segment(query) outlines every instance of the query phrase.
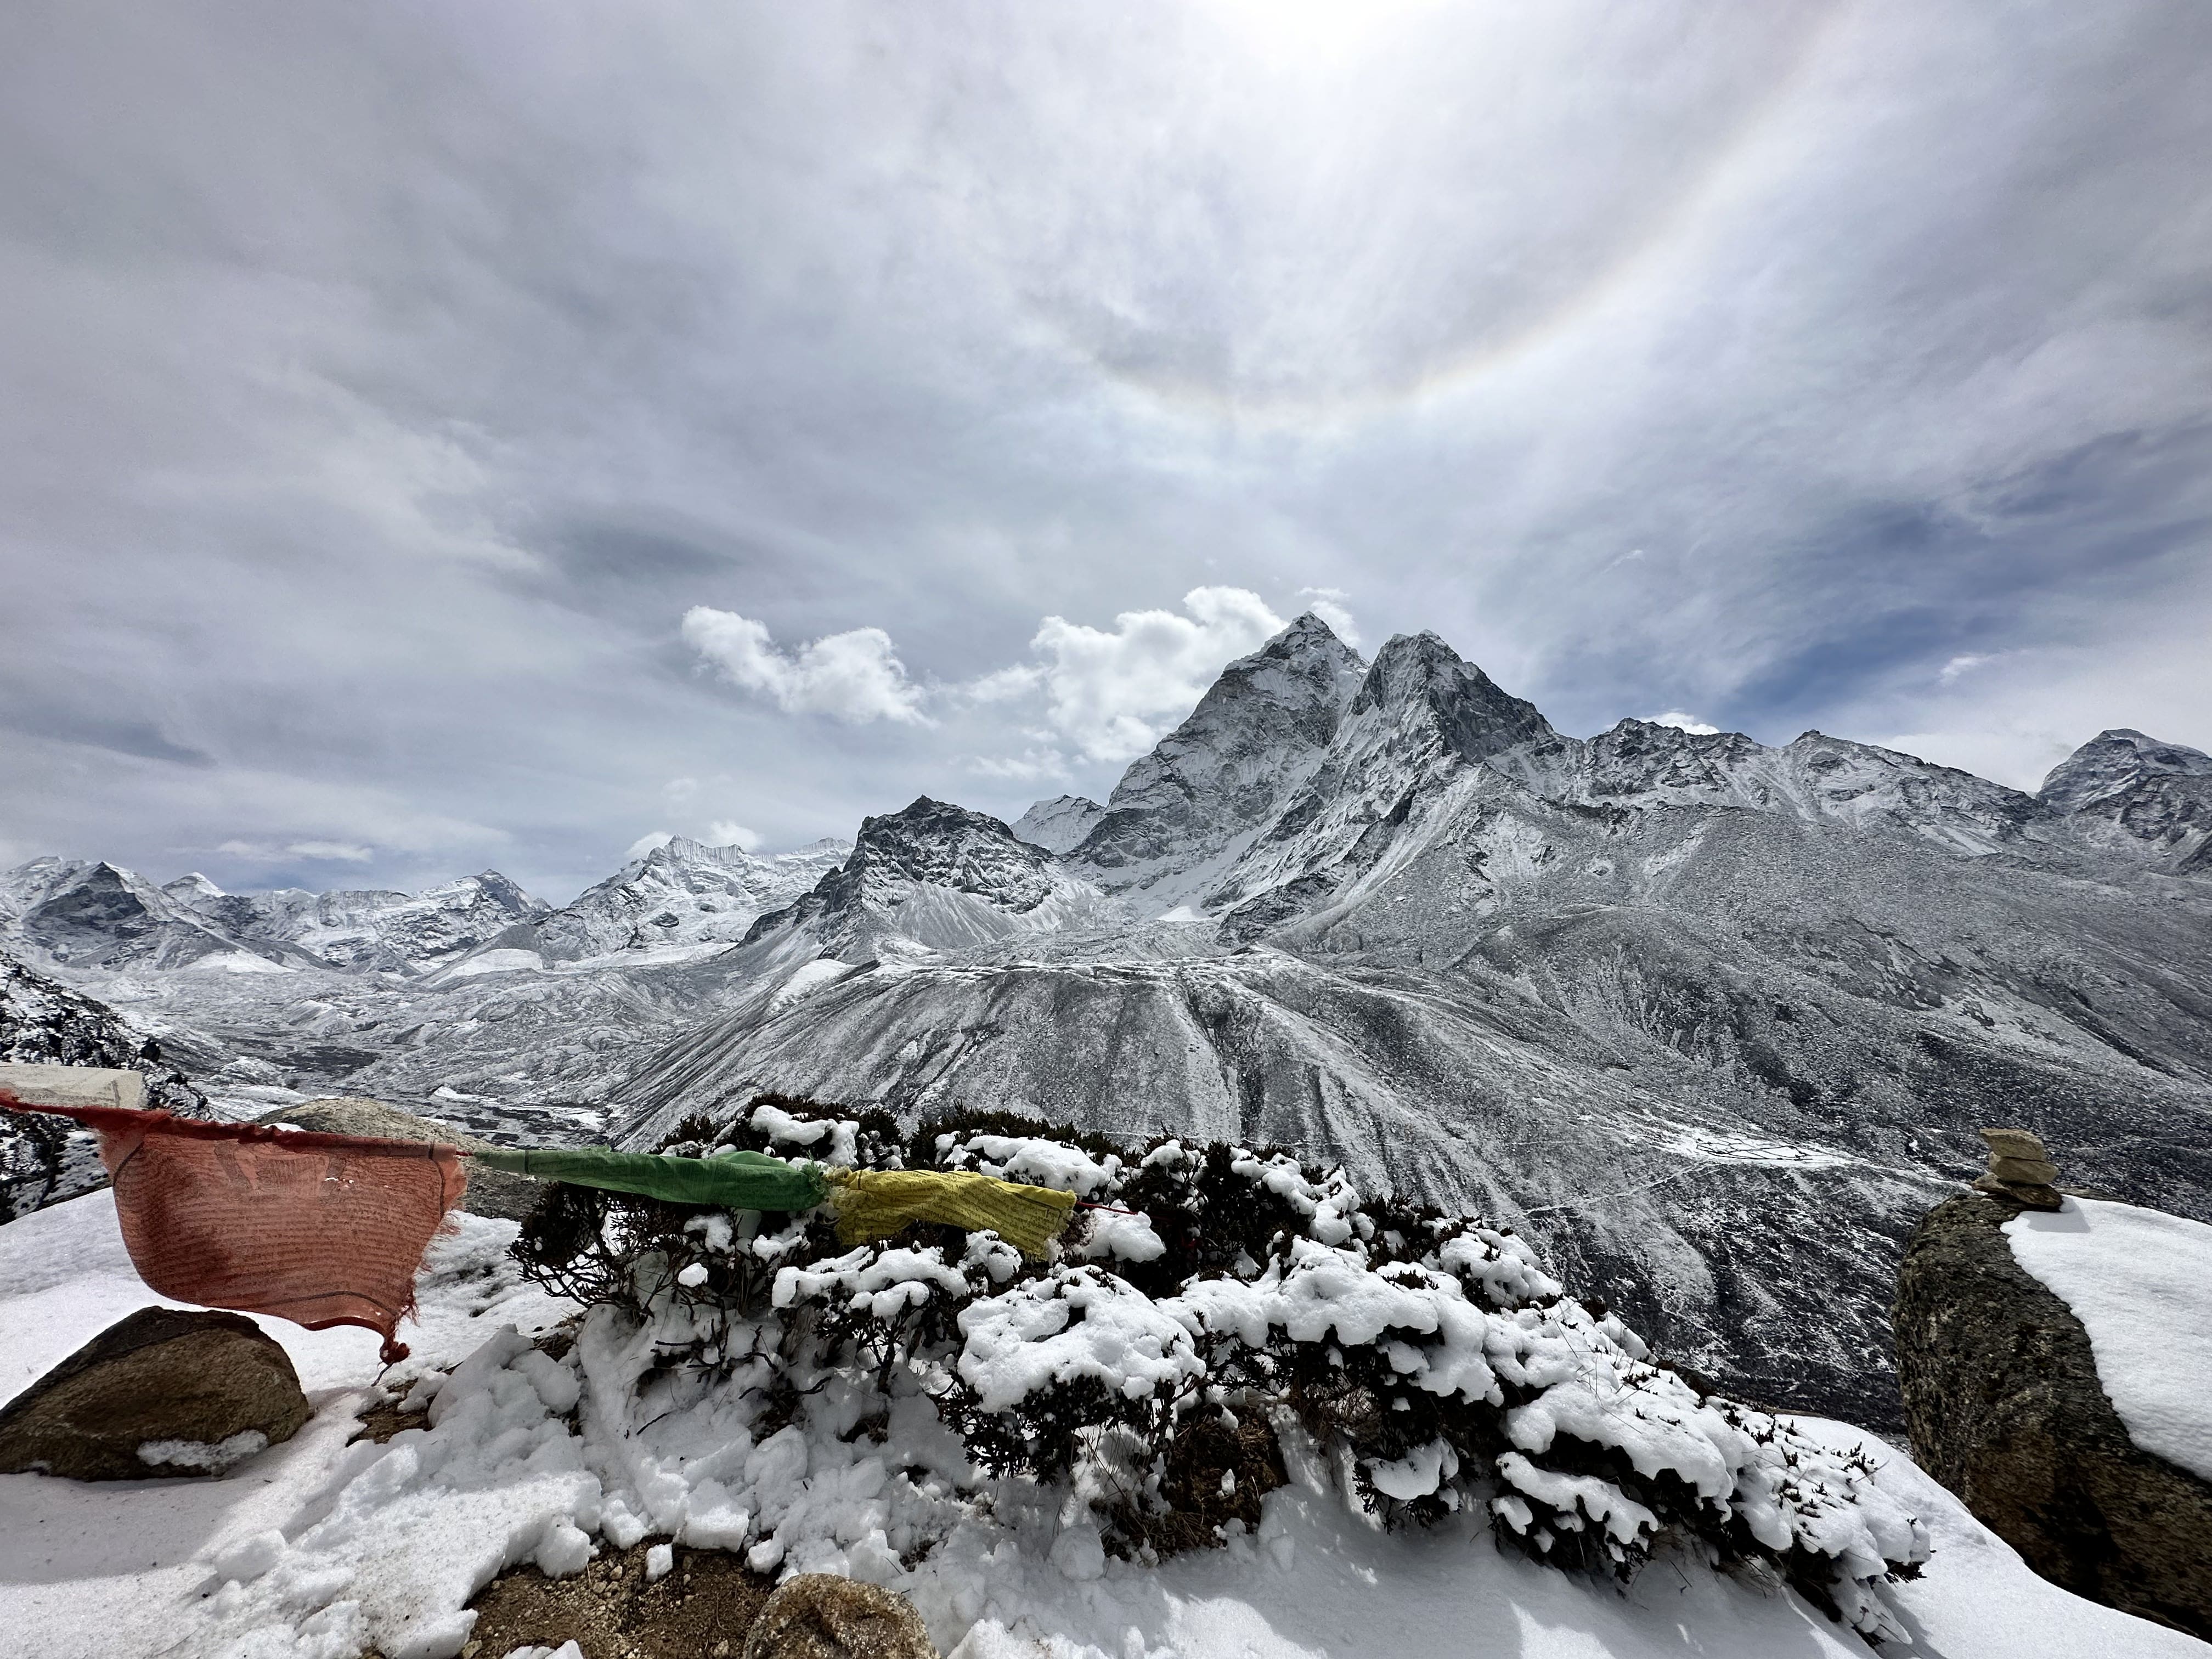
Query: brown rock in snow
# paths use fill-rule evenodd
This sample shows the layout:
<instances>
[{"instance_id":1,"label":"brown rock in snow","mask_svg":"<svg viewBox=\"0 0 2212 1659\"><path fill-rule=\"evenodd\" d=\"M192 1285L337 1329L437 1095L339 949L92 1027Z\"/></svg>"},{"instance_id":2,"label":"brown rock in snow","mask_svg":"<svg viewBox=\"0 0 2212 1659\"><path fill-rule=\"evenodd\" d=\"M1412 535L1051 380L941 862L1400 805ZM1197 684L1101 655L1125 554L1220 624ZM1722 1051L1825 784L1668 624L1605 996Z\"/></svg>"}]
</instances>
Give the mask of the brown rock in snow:
<instances>
[{"instance_id":1,"label":"brown rock in snow","mask_svg":"<svg viewBox=\"0 0 2212 1659\"><path fill-rule=\"evenodd\" d=\"M235 1313L146 1308L114 1324L0 1409L0 1472L32 1471L82 1480L115 1480L222 1474L234 1463L292 1437L312 1413L288 1355L251 1320Z\"/></svg>"},{"instance_id":2,"label":"brown rock in snow","mask_svg":"<svg viewBox=\"0 0 2212 1659\"><path fill-rule=\"evenodd\" d=\"M2136 1446L2104 1390L2087 1332L2069 1306L2020 1265L2002 1228L2021 1207L2000 1197L1960 1196L1938 1206L1921 1221L1907 1248L1892 1316L1913 1458L2045 1578L2087 1598L2212 1639L2212 1484Z\"/></svg>"}]
</instances>

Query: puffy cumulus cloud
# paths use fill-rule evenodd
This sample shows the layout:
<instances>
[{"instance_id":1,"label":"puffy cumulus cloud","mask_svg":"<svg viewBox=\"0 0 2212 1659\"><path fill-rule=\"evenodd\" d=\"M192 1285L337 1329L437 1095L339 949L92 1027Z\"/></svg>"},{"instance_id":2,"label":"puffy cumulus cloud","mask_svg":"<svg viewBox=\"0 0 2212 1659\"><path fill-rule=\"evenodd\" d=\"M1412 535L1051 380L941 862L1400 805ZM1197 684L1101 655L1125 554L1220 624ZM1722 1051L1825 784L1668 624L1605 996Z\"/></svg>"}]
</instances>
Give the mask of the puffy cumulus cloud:
<instances>
[{"instance_id":1,"label":"puffy cumulus cloud","mask_svg":"<svg viewBox=\"0 0 2212 1659\"><path fill-rule=\"evenodd\" d=\"M1719 732L1717 726L1704 721L1694 715L1680 710L1671 711L1645 717L1647 723L1668 726L1694 734L1711 735Z\"/></svg>"},{"instance_id":2,"label":"puffy cumulus cloud","mask_svg":"<svg viewBox=\"0 0 2212 1659\"><path fill-rule=\"evenodd\" d=\"M763 838L758 832L733 820L718 819L710 823L708 832L708 844L722 847L734 845L747 852L751 852L760 845Z\"/></svg>"},{"instance_id":3,"label":"puffy cumulus cloud","mask_svg":"<svg viewBox=\"0 0 2212 1659\"><path fill-rule=\"evenodd\" d=\"M1228 660L1249 652L1285 624L1255 592L1237 587L1208 586L1192 589L1182 599L1184 615L1160 609L1121 612L1110 629L1101 629L1048 615L1033 638L1030 648L1045 660L1041 670L1051 726L1087 760L1109 763L1129 760L1151 747L1170 724L1190 709Z\"/></svg>"},{"instance_id":4,"label":"puffy cumulus cloud","mask_svg":"<svg viewBox=\"0 0 2212 1659\"><path fill-rule=\"evenodd\" d=\"M961 694L974 702L983 704L1005 702L1024 697L1039 689L1045 681L1045 669L1036 664L1016 664L982 676L960 687Z\"/></svg>"},{"instance_id":5,"label":"puffy cumulus cloud","mask_svg":"<svg viewBox=\"0 0 2212 1659\"><path fill-rule=\"evenodd\" d=\"M683 617L683 639L733 684L766 696L788 713L822 714L852 724L883 720L923 724L922 689L909 680L888 633L867 626L826 636L787 652L776 646L764 624L734 612L695 605Z\"/></svg>"}]
</instances>

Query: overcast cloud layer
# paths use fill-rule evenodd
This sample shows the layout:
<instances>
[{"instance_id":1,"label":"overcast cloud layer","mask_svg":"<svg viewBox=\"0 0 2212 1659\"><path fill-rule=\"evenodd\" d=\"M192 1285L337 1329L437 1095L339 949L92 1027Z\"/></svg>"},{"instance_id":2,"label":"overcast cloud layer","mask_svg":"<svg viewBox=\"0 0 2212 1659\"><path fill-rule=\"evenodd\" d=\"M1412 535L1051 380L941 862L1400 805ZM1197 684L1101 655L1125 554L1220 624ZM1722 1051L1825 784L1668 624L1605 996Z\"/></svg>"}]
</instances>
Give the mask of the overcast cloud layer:
<instances>
[{"instance_id":1,"label":"overcast cloud layer","mask_svg":"<svg viewBox=\"0 0 2212 1659\"><path fill-rule=\"evenodd\" d=\"M490 865L562 899L656 831L791 846L928 793L1012 816L1040 793L1100 793L1228 659L1309 605L1361 638L1431 627L1573 732L1654 714L1784 742L1807 726L1897 745L2029 788L2064 751L2111 725L2212 749L2212 8L2175 4L1380 5L127 5L17 6L0 82L0 862L57 851L243 885L415 884Z\"/></svg>"}]
</instances>

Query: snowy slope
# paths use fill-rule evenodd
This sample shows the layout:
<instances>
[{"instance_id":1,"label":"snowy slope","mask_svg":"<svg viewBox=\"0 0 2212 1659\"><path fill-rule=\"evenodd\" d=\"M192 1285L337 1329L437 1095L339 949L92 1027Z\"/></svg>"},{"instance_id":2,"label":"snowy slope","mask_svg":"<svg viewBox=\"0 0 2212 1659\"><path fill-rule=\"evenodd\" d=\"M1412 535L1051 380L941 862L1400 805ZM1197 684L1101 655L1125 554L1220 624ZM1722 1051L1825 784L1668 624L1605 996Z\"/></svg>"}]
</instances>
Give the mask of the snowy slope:
<instances>
[{"instance_id":1,"label":"snowy slope","mask_svg":"<svg viewBox=\"0 0 2212 1659\"><path fill-rule=\"evenodd\" d=\"M344 1443L377 1370L373 1334L260 1322L291 1353L318 1413L299 1436L216 1480L85 1485L33 1475L0 1475L0 1533L16 1546L0 1575L0 1630L45 1659L252 1653L258 1659L353 1659L372 1644L392 1659L443 1659L467 1640L466 1599L497 1570L525 1562L569 1573L594 1550L648 1535L617 1496L656 1471L689 1497L687 1530L744 1534L734 1500L772 1501L793 1540L811 1540L805 1565L881 1581L915 1596L952 1659L1310 1658L1318 1654L1458 1659L1474 1648L1536 1659L1863 1657L1869 1650L1761 1574L1720 1577L1686 1553L1658 1557L1627 1586L1571 1577L1500 1553L1470 1522L1391 1534L1348 1510L1328 1471L1294 1454L1291 1484L1267 1495L1258 1531L1153 1568L1109 1559L1053 1492L1001 1492L997 1515L960 1520L924 1564L904 1567L887 1525L926 1525L954 1498L933 1472L956 1455L925 1407L895 1414L885 1446L830 1431L872 1401L824 1400L796 1427L752 1445L742 1427L753 1407L713 1394L611 1436L602 1388L641 1364L607 1330L556 1364L501 1329L543 1330L568 1310L516 1280L503 1252L514 1224L461 1216L459 1232L433 1247L399 1384L453 1366L424 1428L379 1444ZM1930 1530L1936 1551L1919 1579L1876 1589L1910 1636L1881 1650L1905 1659L2179 1659L2208 1651L2193 1639L2079 1600L2044 1583L1899 1454L1840 1425L1806 1422L1816 1439L1873 1456L1877 1486ZM0 1231L0 1399L131 1309L157 1301L131 1276L106 1194L93 1194ZM581 1431L563 1418L581 1400Z\"/></svg>"},{"instance_id":2,"label":"snowy slope","mask_svg":"<svg viewBox=\"0 0 2212 1659\"><path fill-rule=\"evenodd\" d=\"M183 902L129 870L107 863L45 857L0 874L0 942L35 964L83 972L112 971L134 967L158 969L244 966L276 971L286 951L254 952Z\"/></svg>"},{"instance_id":3,"label":"snowy slope","mask_svg":"<svg viewBox=\"0 0 2212 1659\"><path fill-rule=\"evenodd\" d=\"M291 888L251 894L227 894L173 882L166 890L179 902L189 902L195 915L251 950L289 964L336 968L357 972L419 973L485 945L516 926L544 913L546 907L496 872L485 872L410 894L388 890L338 890L320 893Z\"/></svg>"},{"instance_id":4,"label":"snowy slope","mask_svg":"<svg viewBox=\"0 0 2212 1659\"><path fill-rule=\"evenodd\" d=\"M1063 795L1036 802L1010 827L1018 838L1062 856L1081 842L1104 814L1106 808L1085 797Z\"/></svg>"},{"instance_id":5,"label":"snowy slope","mask_svg":"<svg viewBox=\"0 0 2212 1659\"><path fill-rule=\"evenodd\" d=\"M714 847L679 837L651 851L537 923L533 938L519 934L507 944L536 950L550 961L569 961L624 951L689 945L727 945L739 942L762 914L787 906L849 855L852 844L826 838L791 852L761 858L735 846Z\"/></svg>"},{"instance_id":6,"label":"snowy slope","mask_svg":"<svg viewBox=\"0 0 2212 1659\"><path fill-rule=\"evenodd\" d=\"M2212 1481L2212 1226L2130 1205L2069 1197L2058 1212L2026 1212L2003 1226L2014 1255L2024 1268L2065 1302L2087 1331L2100 1384L2137 1447Z\"/></svg>"}]
</instances>

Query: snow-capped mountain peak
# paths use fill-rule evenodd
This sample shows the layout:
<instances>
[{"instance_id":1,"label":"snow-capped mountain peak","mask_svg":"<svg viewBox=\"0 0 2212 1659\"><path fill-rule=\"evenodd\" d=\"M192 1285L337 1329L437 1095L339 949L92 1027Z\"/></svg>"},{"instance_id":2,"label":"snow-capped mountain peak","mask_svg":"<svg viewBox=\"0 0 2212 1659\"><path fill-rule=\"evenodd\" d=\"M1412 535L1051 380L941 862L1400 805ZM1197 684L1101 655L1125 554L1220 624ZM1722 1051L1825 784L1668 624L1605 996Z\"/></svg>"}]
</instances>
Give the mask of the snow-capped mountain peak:
<instances>
[{"instance_id":1,"label":"snow-capped mountain peak","mask_svg":"<svg viewBox=\"0 0 2212 1659\"><path fill-rule=\"evenodd\" d=\"M784 854L762 857L735 845L715 846L678 836L646 853L538 923L532 945L547 960L568 961L648 948L733 945L742 940L762 915L790 903L848 855L851 843L825 839Z\"/></svg>"},{"instance_id":2,"label":"snow-capped mountain peak","mask_svg":"<svg viewBox=\"0 0 2212 1659\"><path fill-rule=\"evenodd\" d=\"M1424 749L1432 738L1443 753L1466 763L1480 762L1510 748L1557 735L1534 705L1504 692L1478 666L1463 659L1436 634L1425 631L1418 635L1395 636L1381 649L1352 702L1348 726L1367 727L1367 733L1352 740L1372 750L1382 747L1385 731Z\"/></svg>"},{"instance_id":3,"label":"snow-capped mountain peak","mask_svg":"<svg viewBox=\"0 0 2212 1659\"><path fill-rule=\"evenodd\" d=\"M1230 663L1188 719L1130 767L1084 836L1066 852L1071 864L1110 891L1141 893L1158 909L1200 895L1318 766L1361 682L1366 665L1320 618L1309 611L1245 658ZM1039 803L1023 821L1036 823L1055 805Z\"/></svg>"},{"instance_id":4,"label":"snow-capped mountain peak","mask_svg":"<svg viewBox=\"0 0 2212 1659\"><path fill-rule=\"evenodd\" d=\"M746 943L771 942L783 956L795 942L848 961L863 961L890 942L894 951L958 949L1024 933L1051 931L1118 914L1094 884L1076 874L1051 853L1018 838L1003 822L984 814L922 796L899 812L866 818L848 858L786 910L760 918Z\"/></svg>"},{"instance_id":5,"label":"snow-capped mountain peak","mask_svg":"<svg viewBox=\"0 0 2212 1659\"><path fill-rule=\"evenodd\" d=\"M2112 727L2082 746L2048 775L2039 798L2094 845L2166 860L2176 870L2197 870L2212 866L2212 757L2188 746L2162 742L2133 729Z\"/></svg>"},{"instance_id":6,"label":"snow-capped mountain peak","mask_svg":"<svg viewBox=\"0 0 2212 1659\"><path fill-rule=\"evenodd\" d=\"M1516 748L1557 746L1559 737L1534 705L1507 693L1433 633L1394 636L1381 648L1341 717L1328 748L1298 789L1205 899L1208 908L1221 912L1257 904L1239 924L1243 930L1280 921L1341 891L1346 882L1374 868L1408 823L1425 816L1467 770Z\"/></svg>"},{"instance_id":7,"label":"snow-capped mountain peak","mask_svg":"<svg viewBox=\"0 0 2212 1659\"><path fill-rule=\"evenodd\" d=\"M1071 851L1087 836L1107 811L1102 805L1085 797L1064 794L1034 803L1011 827L1019 839L1053 853L1063 855Z\"/></svg>"},{"instance_id":8,"label":"snow-capped mountain peak","mask_svg":"<svg viewBox=\"0 0 2212 1659\"><path fill-rule=\"evenodd\" d=\"M2184 745L2163 743L2132 728L2111 728L2080 747L2046 776L2039 797L2060 814L2072 814L2110 799L2157 775L2212 776L2212 756Z\"/></svg>"}]
</instances>

